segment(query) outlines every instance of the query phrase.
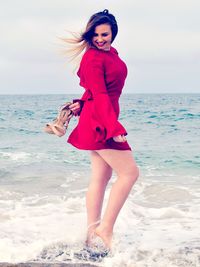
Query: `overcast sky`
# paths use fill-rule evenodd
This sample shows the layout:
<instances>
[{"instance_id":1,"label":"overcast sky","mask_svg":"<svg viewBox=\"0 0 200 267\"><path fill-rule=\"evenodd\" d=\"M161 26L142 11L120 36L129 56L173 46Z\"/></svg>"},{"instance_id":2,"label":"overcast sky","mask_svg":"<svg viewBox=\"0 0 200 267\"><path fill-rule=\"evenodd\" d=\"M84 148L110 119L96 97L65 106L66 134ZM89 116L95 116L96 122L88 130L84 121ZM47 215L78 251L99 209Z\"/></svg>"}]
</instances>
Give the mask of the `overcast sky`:
<instances>
[{"instance_id":1,"label":"overcast sky","mask_svg":"<svg viewBox=\"0 0 200 267\"><path fill-rule=\"evenodd\" d=\"M121 57L127 64L129 72L125 87L124 92L129 93L200 93L200 0L150 0L103 0L99 1L91 0L30 0L6 1L0 0L1 5L0 14L0 30L1 34L0 51L0 94L33 94L38 93L42 94L51 93L82 93L78 79L73 71L75 65L68 63L62 52L64 48L63 43L57 38L67 36L67 30L78 32L84 29L89 17L93 14L106 8L115 15L119 26L119 33L113 45L118 51Z\"/></svg>"}]
</instances>

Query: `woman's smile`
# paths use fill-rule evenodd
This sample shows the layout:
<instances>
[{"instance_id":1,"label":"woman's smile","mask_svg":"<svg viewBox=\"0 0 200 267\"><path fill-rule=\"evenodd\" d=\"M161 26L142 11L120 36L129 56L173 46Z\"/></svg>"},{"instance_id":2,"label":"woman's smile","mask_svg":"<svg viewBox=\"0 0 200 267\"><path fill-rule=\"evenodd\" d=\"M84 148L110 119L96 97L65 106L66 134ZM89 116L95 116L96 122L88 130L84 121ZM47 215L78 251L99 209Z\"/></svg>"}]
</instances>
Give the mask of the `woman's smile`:
<instances>
[{"instance_id":1,"label":"woman's smile","mask_svg":"<svg viewBox=\"0 0 200 267\"><path fill-rule=\"evenodd\" d=\"M99 47L103 47L106 43L107 42L95 42Z\"/></svg>"}]
</instances>

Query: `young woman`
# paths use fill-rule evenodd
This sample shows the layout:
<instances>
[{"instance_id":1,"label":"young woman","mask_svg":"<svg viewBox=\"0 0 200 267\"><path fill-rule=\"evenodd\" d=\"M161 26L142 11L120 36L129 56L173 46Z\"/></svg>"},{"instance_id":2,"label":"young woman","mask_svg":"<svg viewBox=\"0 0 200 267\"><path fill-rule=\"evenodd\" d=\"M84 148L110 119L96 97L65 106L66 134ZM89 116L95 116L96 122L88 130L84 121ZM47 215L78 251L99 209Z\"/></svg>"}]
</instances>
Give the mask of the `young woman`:
<instances>
[{"instance_id":1,"label":"young woman","mask_svg":"<svg viewBox=\"0 0 200 267\"><path fill-rule=\"evenodd\" d=\"M74 101L70 108L75 115L80 115L79 120L77 125L68 138L68 142L77 148L90 151L91 159L91 179L86 197L87 215L88 230L87 237L87 245L92 247L95 239L100 239L106 248L110 249L112 240L114 224L121 209L129 194L132 187L139 175L139 171L135 161L130 147L126 139L127 132L118 120L120 110L118 103L127 74L127 68L124 62L120 58L116 49L111 46L118 32L118 27L114 16L108 12L108 9L91 16L84 32L82 33L80 38L74 39L74 43L79 44L78 53L84 51L78 72L80 80L80 84L85 90L81 99ZM102 216L102 206L106 187L112 175L112 171L116 172L117 176L117 181L113 184L104 214Z\"/></svg>"}]
</instances>

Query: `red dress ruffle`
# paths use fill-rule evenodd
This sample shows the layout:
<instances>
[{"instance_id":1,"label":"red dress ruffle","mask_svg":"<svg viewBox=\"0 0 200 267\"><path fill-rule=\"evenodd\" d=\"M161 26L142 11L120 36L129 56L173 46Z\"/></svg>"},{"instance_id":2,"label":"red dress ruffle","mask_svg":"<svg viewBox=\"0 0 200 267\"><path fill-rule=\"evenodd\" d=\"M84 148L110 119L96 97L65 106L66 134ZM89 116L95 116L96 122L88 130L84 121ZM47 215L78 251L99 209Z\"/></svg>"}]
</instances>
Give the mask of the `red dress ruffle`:
<instances>
[{"instance_id":1,"label":"red dress ruffle","mask_svg":"<svg viewBox=\"0 0 200 267\"><path fill-rule=\"evenodd\" d=\"M127 142L120 143L114 141L112 137L120 135L127 135L126 130L118 120L119 112L119 98L121 94L127 74L127 68L124 62L120 59L116 50L112 46L109 51L104 51L93 48L88 49L83 56L80 65L77 75L80 77L80 85L86 90L80 100L74 100L81 102L81 110L79 120L77 125L68 138L68 142L79 149L88 150L110 149L125 150L131 150L131 149Z\"/></svg>"}]
</instances>

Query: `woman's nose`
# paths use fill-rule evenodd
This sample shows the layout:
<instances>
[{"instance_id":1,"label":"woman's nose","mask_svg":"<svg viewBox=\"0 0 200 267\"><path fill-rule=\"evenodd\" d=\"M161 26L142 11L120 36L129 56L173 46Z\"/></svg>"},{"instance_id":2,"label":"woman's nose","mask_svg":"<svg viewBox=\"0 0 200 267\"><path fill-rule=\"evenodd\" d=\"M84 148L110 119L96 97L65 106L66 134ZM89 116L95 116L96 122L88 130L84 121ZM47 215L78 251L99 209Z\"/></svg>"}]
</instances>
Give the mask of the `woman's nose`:
<instances>
[{"instance_id":1,"label":"woman's nose","mask_svg":"<svg viewBox=\"0 0 200 267\"><path fill-rule=\"evenodd\" d=\"M97 42L98 41L99 42L103 41L103 40L102 36L98 36Z\"/></svg>"}]
</instances>

